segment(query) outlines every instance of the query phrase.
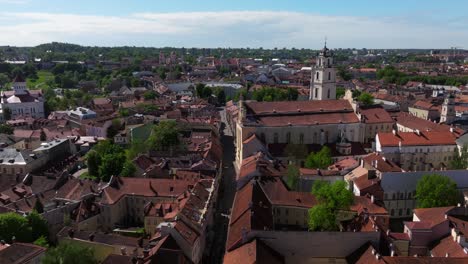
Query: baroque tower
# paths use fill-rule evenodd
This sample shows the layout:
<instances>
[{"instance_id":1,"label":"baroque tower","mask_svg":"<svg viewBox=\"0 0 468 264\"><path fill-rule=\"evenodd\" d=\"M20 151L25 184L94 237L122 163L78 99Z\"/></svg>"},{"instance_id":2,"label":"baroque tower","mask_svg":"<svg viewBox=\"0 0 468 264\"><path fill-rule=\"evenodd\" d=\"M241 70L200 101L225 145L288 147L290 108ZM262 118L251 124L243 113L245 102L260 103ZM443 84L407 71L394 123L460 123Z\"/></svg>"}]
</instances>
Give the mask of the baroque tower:
<instances>
[{"instance_id":1,"label":"baroque tower","mask_svg":"<svg viewBox=\"0 0 468 264\"><path fill-rule=\"evenodd\" d=\"M440 122L442 123L451 124L453 121L454 123L456 112L455 114L455 109L454 96L450 94L444 99L444 102L442 106L441 117Z\"/></svg>"},{"instance_id":2,"label":"baroque tower","mask_svg":"<svg viewBox=\"0 0 468 264\"><path fill-rule=\"evenodd\" d=\"M312 100L323 100L336 99L336 70L333 63L333 55L332 51L328 49L325 42L325 45L318 55L316 64L313 68L312 72L309 99Z\"/></svg>"}]
</instances>

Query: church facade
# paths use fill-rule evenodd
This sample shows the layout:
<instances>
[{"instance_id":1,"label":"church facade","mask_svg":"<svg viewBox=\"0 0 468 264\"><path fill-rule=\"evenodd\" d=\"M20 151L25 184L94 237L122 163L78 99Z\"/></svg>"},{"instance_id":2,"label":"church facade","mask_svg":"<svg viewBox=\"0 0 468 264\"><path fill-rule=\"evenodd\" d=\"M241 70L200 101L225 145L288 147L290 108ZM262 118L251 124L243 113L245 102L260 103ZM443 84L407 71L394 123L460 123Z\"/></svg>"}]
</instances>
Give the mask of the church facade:
<instances>
[{"instance_id":1,"label":"church facade","mask_svg":"<svg viewBox=\"0 0 468 264\"><path fill-rule=\"evenodd\" d=\"M26 82L22 77L17 76L13 82L12 89L11 91L2 91L0 97L0 108L2 119L6 110L11 112L11 119L15 119L23 117L41 118L45 118L44 105L44 100L42 95L42 91L38 90L28 90L26 87Z\"/></svg>"}]
</instances>

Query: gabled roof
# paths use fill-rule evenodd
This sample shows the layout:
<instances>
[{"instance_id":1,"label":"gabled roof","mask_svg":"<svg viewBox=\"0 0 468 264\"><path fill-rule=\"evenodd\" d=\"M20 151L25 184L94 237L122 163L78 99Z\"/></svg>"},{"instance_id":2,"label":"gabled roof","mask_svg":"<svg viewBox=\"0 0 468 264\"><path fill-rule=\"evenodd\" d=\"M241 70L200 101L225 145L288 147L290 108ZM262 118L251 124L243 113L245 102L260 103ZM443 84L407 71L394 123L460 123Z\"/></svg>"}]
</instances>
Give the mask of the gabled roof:
<instances>
[{"instance_id":1,"label":"gabled roof","mask_svg":"<svg viewBox=\"0 0 468 264\"><path fill-rule=\"evenodd\" d=\"M377 136L381 146L386 147L398 147L401 141L401 146L423 146L446 145L456 145L456 138L455 134L449 131L441 132L422 132L417 133L411 132L399 132L395 134L391 133L378 133Z\"/></svg>"},{"instance_id":2,"label":"gabled roof","mask_svg":"<svg viewBox=\"0 0 468 264\"><path fill-rule=\"evenodd\" d=\"M283 256L265 244L265 243L258 239L256 239L232 251L226 253L224 257L224 264L280 264L285 262Z\"/></svg>"}]
</instances>

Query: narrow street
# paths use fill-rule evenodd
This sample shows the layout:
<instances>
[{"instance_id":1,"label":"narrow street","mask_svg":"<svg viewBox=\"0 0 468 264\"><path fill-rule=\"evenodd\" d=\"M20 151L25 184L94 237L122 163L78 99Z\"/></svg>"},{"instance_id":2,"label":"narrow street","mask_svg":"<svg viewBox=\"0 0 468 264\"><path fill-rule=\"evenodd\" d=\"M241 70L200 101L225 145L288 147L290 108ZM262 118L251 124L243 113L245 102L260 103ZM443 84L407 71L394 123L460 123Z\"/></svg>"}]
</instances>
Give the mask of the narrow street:
<instances>
[{"instance_id":1,"label":"narrow street","mask_svg":"<svg viewBox=\"0 0 468 264\"><path fill-rule=\"evenodd\" d=\"M227 216L230 214L236 190L235 171L233 164L235 157L235 148L232 133L227 125L226 121L225 110L220 111L222 122L222 126L223 130L221 140L223 147L223 171L219 189L219 193L216 211L215 214L215 221L214 228L215 232L214 241L211 243L211 247L206 249L208 253L207 263L222 263L224 253L225 249L225 245L229 220Z\"/></svg>"}]
</instances>

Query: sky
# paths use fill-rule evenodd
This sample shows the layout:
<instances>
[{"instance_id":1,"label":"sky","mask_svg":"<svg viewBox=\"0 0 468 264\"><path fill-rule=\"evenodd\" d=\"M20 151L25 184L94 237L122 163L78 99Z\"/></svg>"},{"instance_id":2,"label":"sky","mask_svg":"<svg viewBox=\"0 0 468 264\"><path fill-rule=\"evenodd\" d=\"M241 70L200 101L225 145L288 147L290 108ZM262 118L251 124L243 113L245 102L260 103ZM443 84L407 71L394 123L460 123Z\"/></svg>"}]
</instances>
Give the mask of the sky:
<instances>
[{"instance_id":1,"label":"sky","mask_svg":"<svg viewBox=\"0 0 468 264\"><path fill-rule=\"evenodd\" d=\"M0 45L31 46L54 41L96 46L200 47L213 48L219 47L282 48L321 48L326 37L330 48L374 48L378 49L393 48L446 48L455 47L468 48L468 1L464 0L276 0L17 0L0 0Z\"/></svg>"}]
</instances>

